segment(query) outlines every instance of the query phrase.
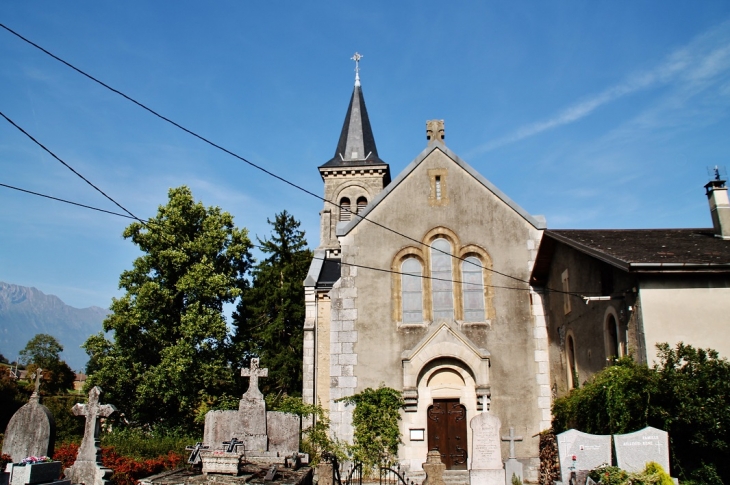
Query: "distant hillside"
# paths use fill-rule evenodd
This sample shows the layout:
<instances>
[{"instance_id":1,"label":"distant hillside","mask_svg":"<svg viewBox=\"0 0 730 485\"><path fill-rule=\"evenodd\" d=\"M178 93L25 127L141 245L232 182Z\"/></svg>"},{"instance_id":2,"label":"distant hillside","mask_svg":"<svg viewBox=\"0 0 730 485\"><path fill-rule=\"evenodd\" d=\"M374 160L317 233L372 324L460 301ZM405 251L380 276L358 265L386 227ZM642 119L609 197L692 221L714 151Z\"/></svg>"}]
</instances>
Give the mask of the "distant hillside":
<instances>
[{"instance_id":1,"label":"distant hillside","mask_svg":"<svg viewBox=\"0 0 730 485\"><path fill-rule=\"evenodd\" d=\"M17 359L18 353L35 334L44 333L54 336L64 347L61 357L73 369L77 371L84 370L88 357L80 346L89 336L102 330L102 322L109 311L99 307L92 307L81 309L71 307L54 295L47 295L37 289L0 282L0 352L11 361Z\"/></svg>"}]
</instances>

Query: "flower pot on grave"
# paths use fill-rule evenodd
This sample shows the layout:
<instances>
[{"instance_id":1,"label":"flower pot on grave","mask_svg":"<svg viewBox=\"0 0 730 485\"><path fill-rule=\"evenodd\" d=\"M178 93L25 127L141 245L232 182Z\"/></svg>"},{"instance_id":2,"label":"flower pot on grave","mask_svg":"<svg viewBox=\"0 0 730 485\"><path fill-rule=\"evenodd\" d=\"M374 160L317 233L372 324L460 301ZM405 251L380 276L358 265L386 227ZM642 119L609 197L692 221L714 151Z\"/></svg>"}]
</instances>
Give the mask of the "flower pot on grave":
<instances>
[{"instance_id":1,"label":"flower pot on grave","mask_svg":"<svg viewBox=\"0 0 730 485\"><path fill-rule=\"evenodd\" d=\"M23 466L13 465L10 475L10 485L32 485L52 482L60 477L62 468L62 462L57 461L47 462L28 464Z\"/></svg>"},{"instance_id":2,"label":"flower pot on grave","mask_svg":"<svg viewBox=\"0 0 730 485\"><path fill-rule=\"evenodd\" d=\"M234 475L238 475L241 460L243 453L215 451L211 452L201 453L202 471L204 475L211 473Z\"/></svg>"}]
</instances>

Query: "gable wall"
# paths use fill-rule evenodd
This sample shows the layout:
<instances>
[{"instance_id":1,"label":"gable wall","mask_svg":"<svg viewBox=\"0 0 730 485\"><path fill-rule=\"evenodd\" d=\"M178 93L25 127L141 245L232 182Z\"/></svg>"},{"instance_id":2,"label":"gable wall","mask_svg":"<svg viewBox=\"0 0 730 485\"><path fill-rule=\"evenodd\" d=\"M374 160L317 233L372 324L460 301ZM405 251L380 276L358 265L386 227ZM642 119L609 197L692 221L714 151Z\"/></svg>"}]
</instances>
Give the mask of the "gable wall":
<instances>
[{"instance_id":1,"label":"gable wall","mask_svg":"<svg viewBox=\"0 0 730 485\"><path fill-rule=\"evenodd\" d=\"M462 245L475 244L487 251L496 270L527 281L541 233L443 153L437 149L425 159L367 217L419 240L436 227L443 226L454 232ZM489 325L464 326L461 331L477 345L491 352L491 410L499 416L505 427L514 426L517 433L529 437L540 431L541 414L536 404L542 390L536 381L536 351L547 351L537 348L528 284L492 274L492 284L520 288L520 291L493 288L493 316ZM354 332L344 336L354 339L353 357L340 356L343 362L355 362L352 378L341 382L355 385L357 391L382 384L403 390L402 352L415 346L429 332L428 328L399 328L394 320L393 275L359 268L347 270L343 265L343 276L333 293L333 332L345 320L336 320L341 316L354 319ZM347 235L340 238L343 261L390 270L395 255L405 247L418 245L363 220ZM448 204L436 205L429 203L432 182L428 170L447 169L444 175ZM516 444L518 457L537 456L538 438L528 438ZM345 298L338 302L338 293L343 286L354 288L346 290L349 296L354 295L354 312L335 314L339 307L347 312ZM335 405L333 410L347 412ZM347 425L340 430L347 434ZM502 448L506 458L506 445Z\"/></svg>"}]
</instances>

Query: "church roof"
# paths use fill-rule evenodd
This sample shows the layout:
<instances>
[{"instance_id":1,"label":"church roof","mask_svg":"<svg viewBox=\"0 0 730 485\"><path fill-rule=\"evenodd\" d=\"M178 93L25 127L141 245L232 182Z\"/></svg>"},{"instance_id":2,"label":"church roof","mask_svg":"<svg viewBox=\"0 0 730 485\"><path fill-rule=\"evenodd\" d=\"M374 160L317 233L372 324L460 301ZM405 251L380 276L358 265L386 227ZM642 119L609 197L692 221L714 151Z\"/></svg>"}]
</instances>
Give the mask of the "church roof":
<instances>
[{"instance_id":1,"label":"church roof","mask_svg":"<svg viewBox=\"0 0 730 485\"><path fill-rule=\"evenodd\" d=\"M358 81L354 88L343 125L337 147L333 158L319 168L329 168L378 165L385 164L378 156L378 154L361 87Z\"/></svg>"},{"instance_id":2,"label":"church roof","mask_svg":"<svg viewBox=\"0 0 730 485\"><path fill-rule=\"evenodd\" d=\"M473 168L447 147L440 141L434 141L432 145L423 150L397 177L380 192L366 208L363 213L359 214L348 223L341 223L336 226L337 236L343 236L350 232L362 219L367 217L378 205L383 200L405 180L416 168L419 164L435 150L439 150L451 159L486 188L495 195L537 229L543 229L547 228L544 216L539 215L533 216L526 211Z\"/></svg>"},{"instance_id":3,"label":"church roof","mask_svg":"<svg viewBox=\"0 0 730 485\"><path fill-rule=\"evenodd\" d=\"M556 243L562 243L588 255L629 272L696 271L730 271L730 242L714 236L714 229L680 229L566 230L548 230L544 232L543 237L533 271L532 282L538 284L546 280Z\"/></svg>"}]
</instances>

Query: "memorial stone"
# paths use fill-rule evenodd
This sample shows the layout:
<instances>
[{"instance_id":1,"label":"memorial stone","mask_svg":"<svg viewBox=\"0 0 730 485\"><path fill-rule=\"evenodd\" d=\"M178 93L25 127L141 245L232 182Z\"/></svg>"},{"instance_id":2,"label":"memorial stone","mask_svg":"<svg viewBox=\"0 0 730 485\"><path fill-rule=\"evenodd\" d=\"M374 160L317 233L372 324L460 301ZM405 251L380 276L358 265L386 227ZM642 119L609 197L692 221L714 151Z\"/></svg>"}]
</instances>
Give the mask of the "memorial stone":
<instances>
[{"instance_id":1,"label":"memorial stone","mask_svg":"<svg viewBox=\"0 0 730 485\"><path fill-rule=\"evenodd\" d=\"M561 475L563 483L568 483L570 478L571 471L589 471L603 464L612 464L611 441L611 435L595 435L585 433L572 429L557 435L558 450L561 469Z\"/></svg>"},{"instance_id":2,"label":"memorial stone","mask_svg":"<svg viewBox=\"0 0 730 485\"><path fill-rule=\"evenodd\" d=\"M299 416L293 414L273 411L269 411L267 417L268 451L277 453L281 456L290 455L299 451L299 441L300 425L301 421Z\"/></svg>"},{"instance_id":3,"label":"memorial stone","mask_svg":"<svg viewBox=\"0 0 730 485\"><path fill-rule=\"evenodd\" d=\"M268 447L267 436L267 418L266 407L263 394L260 391L258 385L258 377L268 377L268 369L261 369L259 366L259 358L251 359L250 369L242 369L241 376L249 376L249 386L239 403L239 413L242 426L246 433L244 439L247 451L267 451Z\"/></svg>"},{"instance_id":4,"label":"memorial stone","mask_svg":"<svg viewBox=\"0 0 730 485\"><path fill-rule=\"evenodd\" d=\"M668 433L662 430L651 427L647 427L643 429L632 433L618 435L614 435L614 441L618 466L623 469L630 472L638 472L643 470L648 462L655 462L662 466L665 471L669 473L669 462Z\"/></svg>"},{"instance_id":5,"label":"memorial stone","mask_svg":"<svg viewBox=\"0 0 730 485\"><path fill-rule=\"evenodd\" d=\"M13 415L8 424L5 431L2 449L2 453L10 455L14 463L18 463L25 458L31 456L52 456L54 451L55 435L55 421L50 411L40 403L40 396L39 391L43 370L39 368L33 376L35 380L35 389L28 402Z\"/></svg>"},{"instance_id":6,"label":"memorial stone","mask_svg":"<svg viewBox=\"0 0 730 485\"><path fill-rule=\"evenodd\" d=\"M421 465L426 474L426 478L422 485L444 485L444 473L446 466L442 461L440 452L436 450L428 451L426 462Z\"/></svg>"},{"instance_id":7,"label":"memorial stone","mask_svg":"<svg viewBox=\"0 0 730 485\"><path fill-rule=\"evenodd\" d=\"M515 449L514 445L515 441L521 441L523 440L522 436L514 436L514 427L510 427L508 436L502 436L502 441L509 441L510 445L509 450L509 457L505 464L505 473L506 485L511 485L513 475L518 477L522 483L523 479L523 464L516 459Z\"/></svg>"},{"instance_id":8,"label":"memorial stone","mask_svg":"<svg viewBox=\"0 0 730 485\"><path fill-rule=\"evenodd\" d=\"M115 406L99 404L99 397L102 391L96 385L89 393L88 404L76 404L72 409L75 416L86 416L84 435L74 464L64 472L66 478L75 483L87 485L109 485L109 479L113 473L111 469L103 467L101 460L101 450L99 437L100 429L100 421L102 417L107 417L116 411Z\"/></svg>"},{"instance_id":9,"label":"memorial stone","mask_svg":"<svg viewBox=\"0 0 730 485\"><path fill-rule=\"evenodd\" d=\"M473 417L470 423L472 431L472 447L470 477L470 485L505 485L505 472L502 464L500 434L501 423L498 417L487 412L483 412Z\"/></svg>"}]
</instances>

